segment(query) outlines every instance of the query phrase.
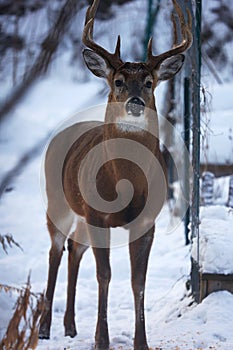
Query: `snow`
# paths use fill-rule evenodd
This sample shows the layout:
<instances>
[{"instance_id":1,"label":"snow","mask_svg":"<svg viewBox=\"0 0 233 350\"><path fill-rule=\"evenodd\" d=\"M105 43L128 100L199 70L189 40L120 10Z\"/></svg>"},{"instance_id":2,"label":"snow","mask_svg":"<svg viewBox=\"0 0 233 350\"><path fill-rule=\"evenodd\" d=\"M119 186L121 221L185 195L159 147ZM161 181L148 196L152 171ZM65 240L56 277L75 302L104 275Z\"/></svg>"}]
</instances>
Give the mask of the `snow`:
<instances>
[{"instance_id":1,"label":"snow","mask_svg":"<svg viewBox=\"0 0 233 350\"><path fill-rule=\"evenodd\" d=\"M41 140L59 124L64 118L73 114L77 111L77 108L81 109L88 106L91 97L94 104L98 103L96 95L100 87L100 83L85 84L82 89L75 82L67 81L62 77L53 76L51 79L45 79L36 85L17 108L12 116L3 123L0 132L1 151L0 166L0 178L14 166L19 158L24 152L32 147L37 141Z\"/></svg>"},{"instance_id":2,"label":"snow","mask_svg":"<svg viewBox=\"0 0 233 350\"><path fill-rule=\"evenodd\" d=\"M146 292L146 321L148 341L152 349L175 350L213 349L233 350L233 295L225 291L212 293L198 305L194 302L190 291L185 286L190 277L190 256L197 257L195 241L192 250L184 244L184 231L182 222L171 214L166 204L157 223L156 234L149 261ZM12 190L4 193L0 203L0 234L11 233L24 250L22 251L16 247L9 248L7 256L0 248L0 283L20 288L24 285L31 270L32 291L38 293L43 292L46 287L50 241L46 226L44 205L40 185L40 173L43 149L40 155L36 156L12 184ZM63 66L59 71L55 69L48 77L36 84L32 90L6 121L1 125L0 134L1 151L0 164L0 178L14 167L20 156L66 121L77 112L106 101L106 97L98 95L103 86L101 80L95 79L83 84L72 81ZM39 340L38 350L84 350L93 349L94 337L97 313L97 284L95 276L95 261L90 248L84 255L81 265L77 287L76 318L78 336L72 339L64 337L63 320L66 302L67 274L67 249L64 253L58 276L54 301L51 340ZM232 227L233 219L233 211L225 207L227 201L229 178L221 178L215 181L215 205L201 209L200 242L200 261L202 272L233 273L232 255L233 241ZM109 295L109 329L112 349L133 350L134 317L133 297L131 292L129 255L127 246L111 249L112 278ZM212 99L212 110L206 121L209 147L202 154L204 161L224 163L233 161L232 125L233 104L231 83L208 89ZM0 339L3 335L12 314L17 292L7 293L0 291ZM123 6L120 14L122 37L125 32L128 15ZM105 41L111 44L114 33L106 29L110 24L106 22L100 30L110 33ZM135 14L135 22L138 23L138 9L142 9L142 2L136 1L137 6L130 4ZM133 28L130 22L128 26L128 40L132 40ZM162 99L160 93L163 88L162 83L158 90L158 107ZM127 40L123 42L123 57L128 45ZM161 26L161 30L167 31L167 26ZM116 19L116 31L120 28ZM122 233L120 228L114 231Z\"/></svg>"},{"instance_id":3,"label":"snow","mask_svg":"<svg viewBox=\"0 0 233 350\"><path fill-rule=\"evenodd\" d=\"M233 210L231 207L227 207L229 193L230 177L214 178L213 189L213 205L209 206L202 206L200 209L199 243L199 265L202 273L233 274L232 256L233 238L232 226L233 224ZM195 238L193 242L192 251L192 257L198 262L197 243L197 238Z\"/></svg>"},{"instance_id":4,"label":"snow","mask_svg":"<svg viewBox=\"0 0 233 350\"><path fill-rule=\"evenodd\" d=\"M200 218L201 222L200 227L200 239L199 262L200 269L204 273L230 274L233 273L232 257L233 237L232 226L233 228L233 213L232 209L223 206L215 205L217 206L202 207ZM197 261L197 240L195 237L192 254L193 258Z\"/></svg>"},{"instance_id":5,"label":"snow","mask_svg":"<svg viewBox=\"0 0 233 350\"><path fill-rule=\"evenodd\" d=\"M156 235L151 254L147 279L146 298L146 313L148 342L153 349L159 348L166 349L221 349L228 350L232 349L233 339L232 333L233 317L232 311L233 305L233 296L227 292L220 292L210 295L199 305L195 304L185 286L190 270L190 247L184 247L183 227L181 223L172 233L167 234L167 221L172 220L166 207L164 215L159 221L157 225ZM7 193L4 197L0 208L2 220L1 225L1 232L11 232L23 248L23 252L15 247L9 250L9 255L1 255L1 281L7 284L21 287L25 282L31 269L32 289L35 293L43 291L46 285L48 259L49 239L45 224L45 213L40 196L38 174L40 163L40 156L18 177L15 183L14 191ZM56 289L53 312L53 320L50 340L39 340L38 350L56 350L61 349L84 350L91 349L93 345L97 310L97 285L95 277L95 265L92 251L88 250L85 254L81 265L79 279L77 288L76 319L78 330L78 336L73 339L63 337L63 319L66 301L67 251L65 251L59 273ZM110 285L109 302L109 326L112 349L132 349L134 320L133 299L130 284L130 271L128 250L127 246L111 250L112 280ZM1 304L0 334L3 335L8 320L11 314L16 295L7 295L1 291L0 296ZM228 217L223 207L216 207L212 215L218 214L218 219L224 221Z\"/></svg>"},{"instance_id":6,"label":"snow","mask_svg":"<svg viewBox=\"0 0 233 350\"><path fill-rule=\"evenodd\" d=\"M232 329L233 321L233 295L227 292L212 293L199 305L195 304L186 286L190 271L190 248L184 245L183 224L176 218L172 217L166 206L157 224L156 235L150 258L146 292L146 318L148 341L152 349L218 349L231 350L233 343ZM20 288L24 284L30 270L33 292L43 292L46 284L50 242L45 223L45 211L40 192L39 175L42 155L36 157L15 181L11 192L6 192L2 198L0 209L1 220L0 233L13 233L14 238L22 246L23 252L14 246L7 255L1 251L1 263L0 281ZM74 111L88 106L89 99L94 103L98 103L98 82L82 85L65 82L61 83L52 77L37 85L14 113L9 124L3 127L1 138L7 137L7 142L3 143L4 168L10 169L19 155L42 137ZM54 301L51 340L39 340L38 350L78 349L83 350L91 349L93 345L97 311L97 284L95 276L95 264L92 252L88 250L85 254L81 266L77 288L76 317L78 336L73 339L63 337L63 319L66 301L67 257L67 251L65 251L59 272ZM112 349L132 349L134 322L133 298L130 283L130 272L128 248L125 246L111 250L112 281L110 285L109 302L109 328ZM203 254L208 253L203 269L211 268L218 272L223 267L225 272L230 272L230 252L233 245L231 234L232 216L223 205L224 201L221 196L220 205L202 209L201 236L215 239L214 243L208 247L209 251L203 248ZM8 321L12 313L17 294L0 292L0 337L4 334ZM217 188L223 189L226 197L228 181L219 178ZM225 241L227 246L228 259L222 267L222 252L225 251ZM216 252L217 243L220 236L222 244ZM173 226L173 230L168 231L168 227ZM13 141L11 135L16 135Z\"/></svg>"}]
</instances>

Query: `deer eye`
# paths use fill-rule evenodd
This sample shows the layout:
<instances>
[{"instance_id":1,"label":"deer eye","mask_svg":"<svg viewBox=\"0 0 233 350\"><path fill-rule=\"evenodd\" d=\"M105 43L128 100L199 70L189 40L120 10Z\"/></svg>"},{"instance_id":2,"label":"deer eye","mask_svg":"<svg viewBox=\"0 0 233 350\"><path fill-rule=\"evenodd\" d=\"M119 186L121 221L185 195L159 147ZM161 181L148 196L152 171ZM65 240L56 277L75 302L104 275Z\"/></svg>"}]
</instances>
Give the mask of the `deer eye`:
<instances>
[{"instance_id":1,"label":"deer eye","mask_svg":"<svg viewBox=\"0 0 233 350\"><path fill-rule=\"evenodd\" d=\"M116 87L120 87L123 86L123 80L115 80L115 85Z\"/></svg>"},{"instance_id":2,"label":"deer eye","mask_svg":"<svg viewBox=\"0 0 233 350\"><path fill-rule=\"evenodd\" d=\"M152 82L151 81L147 81L145 84L145 85L147 88L151 88L152 86Z\"/></svg>"}]
</instances>

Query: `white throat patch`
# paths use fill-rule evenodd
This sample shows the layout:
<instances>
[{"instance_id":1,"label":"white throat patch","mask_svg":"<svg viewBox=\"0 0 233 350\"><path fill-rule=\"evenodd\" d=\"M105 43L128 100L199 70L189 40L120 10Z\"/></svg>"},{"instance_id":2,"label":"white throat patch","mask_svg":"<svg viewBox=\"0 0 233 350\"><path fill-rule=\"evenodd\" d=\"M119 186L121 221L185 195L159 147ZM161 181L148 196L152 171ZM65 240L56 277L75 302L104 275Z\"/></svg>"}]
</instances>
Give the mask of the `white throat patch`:
<instances>
[{"instance_id":1,"label":"white throat patch","mask_svg":"<svg viewBox=\"0 0 233 350\"><path fill-rule=\"evenodd\" d=\"M148 121L144 114L139 115L141 116L136 117L130 114L129 114L122 116L118 116L116 119L117 128L125 132L135 132L139 133L145 131L143 130L148 130Z\"/></svg>"}]
</instances>

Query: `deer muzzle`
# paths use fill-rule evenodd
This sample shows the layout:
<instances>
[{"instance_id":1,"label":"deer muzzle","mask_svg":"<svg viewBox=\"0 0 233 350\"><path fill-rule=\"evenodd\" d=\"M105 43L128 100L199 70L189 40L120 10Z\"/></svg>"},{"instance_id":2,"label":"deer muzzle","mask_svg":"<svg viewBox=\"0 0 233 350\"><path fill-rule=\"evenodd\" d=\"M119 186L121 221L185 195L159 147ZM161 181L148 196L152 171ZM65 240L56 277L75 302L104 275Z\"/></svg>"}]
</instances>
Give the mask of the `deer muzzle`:
<instances>
[{"instance_id":1,"label":"deer muzzle","mask_svg":"<svg viewBox=\"0 0 233 350\"><path fill-rule=\"evenodd\" d=\"M125 105L126 111L128 115L132 115L135 117L139 117L144 114L145 107L145 103L141 98L137 97L133 97L129 99L128 100Z\"/></svg>"}]
</instances>

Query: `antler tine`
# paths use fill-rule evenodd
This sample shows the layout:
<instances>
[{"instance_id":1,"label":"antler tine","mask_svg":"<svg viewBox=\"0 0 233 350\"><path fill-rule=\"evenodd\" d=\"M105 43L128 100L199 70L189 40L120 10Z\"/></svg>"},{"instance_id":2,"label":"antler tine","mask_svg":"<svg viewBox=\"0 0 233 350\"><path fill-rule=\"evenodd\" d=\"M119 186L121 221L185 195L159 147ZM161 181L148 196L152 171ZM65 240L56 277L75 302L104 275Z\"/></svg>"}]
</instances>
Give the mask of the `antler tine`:
<instances>
[{"instance_id":1,"label":"antler tine","mask_svg":"<svg viewBox=\"0 0 233 350\"><path fill-rule=\"evenodd\" d=\"M163 60L177 54L185 52L192 44L192 38L193 38L191 29L192 25L191 13L187 8L188 19L187 23L186 23L183 12L182 11L176 0L172 0L175 10L178 16L182 40L180 44L178 44L177 37L177 29L175 21L174 15L172 15L172 19L174 30L174 44L173 48L159 55L155 56L153 55L152 50L152 37L149 41L148 45L147 58L147 62L146 62L151 68L152 69L160 65Z\"/></svg>"},{"instance_id":2,"label":"antler tine","mask_svg":"<svg viewBox=\"0 0 233 350\"><path fill-rule=\"evenodd\" d=\"M178 16L180 24L180 26L182 37L185 37L186 35L186 24L184 16L182 11L176 0L172 0L174 5L175 10Z\"/></svg>"},{"instance_id":3,"label":"antler tine","mask_svg":"<svg viewBox=\"0 0 233 350\"><path fill-rule=\"evenodd\" d=\"M123 62L120 57L120 37L119 35L116 46L114 54L109 52L101 46L94 42L93 37L93 33L94 21L97 10L99 3L100 0L94 0L91 6L87 9L84 29L83 32L82 40L85 46L86 46L101 56L108 61L108 62L112 67L116 69L121 65L123 64Z\"/></svg>"},{"instance_id":4,"label":"antler tine","mask_svg":"<svg viewBox=\"0 0 233 350\"><path fill-rule=\"evenodd\" d=\"M174 31L173 42L173 47L177 46L178 42L178 38L177 27L175 17L173 11L171 17L173 24Z\"/></svg>"},{"instance_id":5,"label":"antler tine","mask_svg":"<svg viewBox=\"0 0 233 350\"><path fill-rule=\"evenodd\" d=\"M120 57L120 53L121 39L119 34L118 37L115 50L115 56L116 54L119 58Z\"/></svg>"},{"instance_id":6,"label":"antler tine","mask_svg":"<svg viewBox=\"0 0 233 350\"><path fill-rule=\"evenodd\" d=\"M92 4L92 5L89 6L86 13L86 17L85 24L92 18L94 18L97 11L97 9L99 5L99 0L94 0Z\"/></svg>"},{"instance_id":7,"label":"antler tine","mask_svg":"<svg viewBox=\"0 0 233 350\"><path fill-rule=\"evenodd\" d=\"M189 9L187 9L188 17L188 26L190 31L192 31L192 17L191 13Z\"/></svg>"}]
</instances>

